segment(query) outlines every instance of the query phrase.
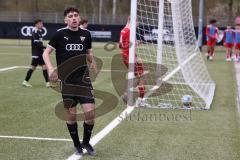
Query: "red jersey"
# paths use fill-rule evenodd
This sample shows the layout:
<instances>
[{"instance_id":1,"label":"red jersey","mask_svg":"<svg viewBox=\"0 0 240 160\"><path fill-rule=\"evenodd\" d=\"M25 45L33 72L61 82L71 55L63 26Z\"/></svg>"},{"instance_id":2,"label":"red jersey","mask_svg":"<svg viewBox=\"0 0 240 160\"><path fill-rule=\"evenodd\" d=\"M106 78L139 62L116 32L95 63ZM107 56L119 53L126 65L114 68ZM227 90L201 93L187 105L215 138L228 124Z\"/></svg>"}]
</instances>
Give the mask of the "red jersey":
<instances>
[{"instance_id":1,"label":"red jersey","mask_svg":"<svg viewBox=\"0 0 240 160\"><path fill-rule=\"evenodd\" d=\"M124 27L121 31L119 43L119 47L122 51L122 55L128 57L129 55L130 38L130 28L126 27Z\"/></svg>"},{"instance_id":2,"label":"red jersey","mask_svg":"<svg viewBox=\"0 0 240 160\"><path fill-rule=\"evenodd\" d=\"M234 40L235 34L233 29L225 29L224 32L223 42L225 43L232 44L234 43Z\"/></svg>"},{"instance_id":3,"label":"red jersey","mask_svg":"<svg viewBox=\"0 0 240 160\"><path fill-rule=\"evenodd\" d=\"M216 40L218 37L218 32L219 32L217 27L212 25L208 25L206 28L206 32L207 40Z\"/></svg>"}]
</instances>

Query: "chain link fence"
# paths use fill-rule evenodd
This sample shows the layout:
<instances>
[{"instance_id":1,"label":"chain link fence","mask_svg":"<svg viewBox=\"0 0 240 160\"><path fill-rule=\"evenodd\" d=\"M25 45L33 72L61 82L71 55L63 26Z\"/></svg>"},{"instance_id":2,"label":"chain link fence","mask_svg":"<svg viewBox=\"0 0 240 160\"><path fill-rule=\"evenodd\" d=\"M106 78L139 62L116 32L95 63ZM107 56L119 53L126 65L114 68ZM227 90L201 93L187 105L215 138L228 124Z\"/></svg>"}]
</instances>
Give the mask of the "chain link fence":
<instances>
[{"instance_id":1,"label":"chain link fence","mask_svg":"<svg viewBox=\"0 0 240 160\"><path fill-rule=\"evenodd\" d=\"M33 12L34 13L28 12L16 12L0 11L0 21L3 22L32 22L36 19L38 18L42 19L45 23L63 23L63 13L57 12L37 12L39 13ZM129 15L124 15L118 16L115 18L112 17L112 15L102 15L102 16L101 20L98 15L92 14L84 15L86 14L80 14L81 17L86 18L88 19L89 23L94 24L108 24L115 25L113 24L120 25L125 24L126 22L126 17Z\"/></svg>"}]
</instances>

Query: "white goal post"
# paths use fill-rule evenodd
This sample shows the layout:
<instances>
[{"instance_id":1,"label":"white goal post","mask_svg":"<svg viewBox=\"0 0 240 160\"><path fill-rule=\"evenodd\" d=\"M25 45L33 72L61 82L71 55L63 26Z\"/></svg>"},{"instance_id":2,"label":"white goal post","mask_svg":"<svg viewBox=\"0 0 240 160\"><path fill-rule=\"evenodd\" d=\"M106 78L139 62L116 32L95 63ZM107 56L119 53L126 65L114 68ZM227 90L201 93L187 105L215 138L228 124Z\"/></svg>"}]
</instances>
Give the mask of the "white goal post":
<instances>
[{"instance_id":1,"label":"white goal post","mask_svg":"<svg viewBox=\"0 0 240 160\"><path fill-rule=\"evenodd\" d=\"M193 24L191 0L131 0L131 27L130 42L131 42L129 63L134 64L135 52L138 57L142 59L145 71L151 73L145 76L145 82L147 87L145 95L146 102L153 108L183 108L182 97L189 94L192 98L192 104L186 108L195 109L209 109L213 99L215 88L215 84L209 74L198 46ZM133 72L129 72L128 78L129 80L129 84L128 88L131 88L132 84L131 80L134 76ZM139 40L141 45L137 46L135 45L136 39ZM128 98L133 99L133 97L130 93ZM133 67L128 70L133 71L134 67Z\"/></svg>"}]
</instances>

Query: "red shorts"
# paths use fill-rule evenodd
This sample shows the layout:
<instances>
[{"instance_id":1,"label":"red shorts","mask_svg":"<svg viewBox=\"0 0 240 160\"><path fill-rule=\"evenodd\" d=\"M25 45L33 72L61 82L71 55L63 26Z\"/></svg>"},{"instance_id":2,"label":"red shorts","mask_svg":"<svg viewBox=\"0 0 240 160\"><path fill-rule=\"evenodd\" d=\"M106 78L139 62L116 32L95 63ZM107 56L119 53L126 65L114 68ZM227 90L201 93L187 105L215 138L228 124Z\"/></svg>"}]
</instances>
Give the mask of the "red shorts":
<instances>
[{"instance_id":1,"label":"red shorts","mask_svg":"<svg viewBox=\"0 0 240 160\"><path fill-rule=\"evenodd\" d=\"M211 47L216 45L216 39L210 39L208 40L207 41L207 46L210 46Z\"/></svg>"},{"instance_id":2,"label":"red shorts","mask_svg":"<svg viewBox=\"0 0 240 160\"><path fill-rule=\"evenodd\" d=\"M143 63L140 63L136 61L137 56L135 56L135 64L134 65L135 69L134 70L135 76L139 76L138 77L143 75L144 71ZM125 64L128 69L129 63L129 57L124 55L122 55L124 64Z\"/></svg>"},{"instance_id":3,"label":"red shorts","mask_svg":"<svg viewBox=\"0 0 240 160\"><path fill-rule=\"evenodd\" d=\"M240 50L240 43L236 43L235 45L235 49Z\"/></svg>"},{"instance_id":4,"label":"red shorts","mask_svg":"<svg viewBox=\"0 0 240 160\"><path fill-rule=\"evenodd\" d=\"M232 43L224 43L224 46L227 48L233 48L234 44Z\"/></svg>"}]
</instances>

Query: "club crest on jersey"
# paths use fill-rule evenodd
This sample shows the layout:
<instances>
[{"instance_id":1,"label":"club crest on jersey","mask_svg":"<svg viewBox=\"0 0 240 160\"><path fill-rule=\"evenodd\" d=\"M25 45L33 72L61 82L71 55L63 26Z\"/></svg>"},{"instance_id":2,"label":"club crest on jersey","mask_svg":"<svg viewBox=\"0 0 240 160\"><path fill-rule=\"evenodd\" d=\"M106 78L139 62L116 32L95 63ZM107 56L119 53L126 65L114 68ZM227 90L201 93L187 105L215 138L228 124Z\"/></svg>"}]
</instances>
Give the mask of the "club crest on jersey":
<instances>
[{"instance_id":1,"label":"club crest on jersey","mask_svg":"<svg viewBox=\"0 0 240 160\"><path fill-rule=\"evenodd\" d=\"M84 41L86 37L84 37L80 36L81 41L83 42Z\"/></svg>"}]
</instances>

